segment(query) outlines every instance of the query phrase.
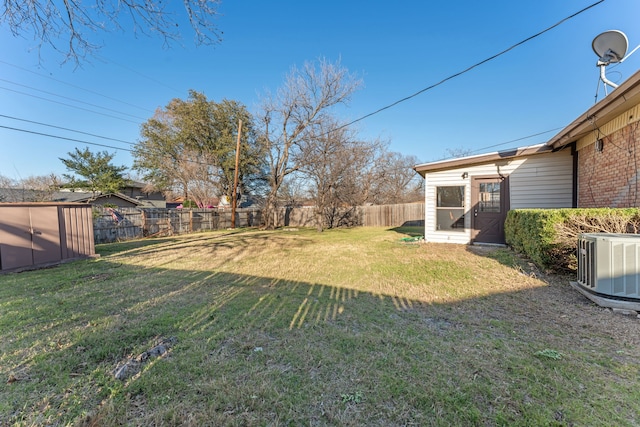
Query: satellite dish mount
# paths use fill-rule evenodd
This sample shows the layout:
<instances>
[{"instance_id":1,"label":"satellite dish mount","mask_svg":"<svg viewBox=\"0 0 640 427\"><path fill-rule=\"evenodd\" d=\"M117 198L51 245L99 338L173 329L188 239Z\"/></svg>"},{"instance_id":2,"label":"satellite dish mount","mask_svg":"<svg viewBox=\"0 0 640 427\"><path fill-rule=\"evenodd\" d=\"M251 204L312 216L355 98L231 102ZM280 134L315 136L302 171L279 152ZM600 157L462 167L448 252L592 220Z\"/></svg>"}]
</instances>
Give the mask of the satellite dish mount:
<instances>
[{"instance_id":1,"label":"satellite dish mount","mask_svg":"<svg viewBox=\"0 0 640 427\"><path fill-rule=\"evenodd\" d=\"M621 63L639 48L640 45L627 55L626 54L628 47L628 41L627 37L623 32L616 30L610 30L602 33L595 38L592 43L592 47L599 59L596 65L600 68L600 78L605 85L605 92L607 84L615 89L619 86L606 78L606 67L612 63Z\"/></svg>"}]
</instances>

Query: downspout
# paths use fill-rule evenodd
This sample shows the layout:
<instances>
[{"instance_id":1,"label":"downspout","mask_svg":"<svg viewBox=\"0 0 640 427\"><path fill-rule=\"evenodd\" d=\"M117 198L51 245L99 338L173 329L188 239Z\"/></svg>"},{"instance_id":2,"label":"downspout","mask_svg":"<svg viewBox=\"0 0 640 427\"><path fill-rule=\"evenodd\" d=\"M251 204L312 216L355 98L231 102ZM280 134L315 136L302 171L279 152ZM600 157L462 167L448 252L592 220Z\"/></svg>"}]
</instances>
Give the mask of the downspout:
<instances>
[{"instance_id":1,"label":"downspout","mask_svg":"<svg viewBox=\"0 0 640 427\"><path fill-rule=\"evenodd\" d=\"M577 144L575 141L571 144L572 166L572 208L578 208L578 152L576 148Z\"/></svg>"}]
</instances>

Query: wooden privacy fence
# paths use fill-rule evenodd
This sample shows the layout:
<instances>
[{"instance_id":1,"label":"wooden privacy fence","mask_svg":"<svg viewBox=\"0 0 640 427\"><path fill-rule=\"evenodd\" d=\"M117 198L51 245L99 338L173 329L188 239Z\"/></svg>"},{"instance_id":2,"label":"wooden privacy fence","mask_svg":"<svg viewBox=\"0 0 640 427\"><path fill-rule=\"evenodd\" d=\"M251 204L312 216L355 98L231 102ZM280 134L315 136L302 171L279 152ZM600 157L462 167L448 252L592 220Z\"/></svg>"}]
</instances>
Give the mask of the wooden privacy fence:
<instances>
[{"instance_id":1,"label":"wooden privacy fence","mask_svg":"<svg viewBox=\"0 0 640 427\"><path fill-rule=\"evenodd\" d=\"M424 203L410 203L406 204L382 205L361 206L356 209L357 224L361 226L368 226L395 227L404 225L407 226L424 226L425 212L425 207ZM280 225L300 227L316 227L315 207L281 208L279 215Z\"/></svg>"},{"instance_id":2,"label":"wooden privacy fence","mask_svg":"<svg viewBox=\"0 0 640 427\"><path fill-rule=\"evenodd\" d=\"M107 243L146 237L165 236L231 228L231 211L219 209L169 209L153 208L149 209L129 208L118 208L114 210L108 208L94 207L94 233L95 243ZM419 203L408 204L365 206L357 208L358 226L380 226L395 227L405 225L424 225L424 203ZM315 227L316 223L314 207L299 207L297 208L282 208L278 214L280 226L305 227ZM236 227L262 226L261 209L244 208L236 210Z\"/></svg>"},{"instance_id":3,"label":"wooden privacy fence","mask_svg":"<svg viewBox=\"0 0 640 427\"><path fill-rule=\"evenodd\" d=\"M425 217L425 207L424 203L411 203L407 204L383 205L364 206L359 208L361 210L362 226L383 226L395 227L404 225L423 226Z\"/></svg>"},{"instance_id":4,"label":"wooden privacy fence","mask_svg":"<svg viewBox=\"0 0 640 427\"><path fill-rule=\"evenodd\" d=\"M118 208L114 210L107 208L94 207L94 234L96 243L106 243L146 237L160 237L172 235L231 228L231 210L203 209L158 209ZM254 209L237 209L236 214L236 227L243 227L257 226L261 223L260 210Z\"/></svg>"}]
</instances>

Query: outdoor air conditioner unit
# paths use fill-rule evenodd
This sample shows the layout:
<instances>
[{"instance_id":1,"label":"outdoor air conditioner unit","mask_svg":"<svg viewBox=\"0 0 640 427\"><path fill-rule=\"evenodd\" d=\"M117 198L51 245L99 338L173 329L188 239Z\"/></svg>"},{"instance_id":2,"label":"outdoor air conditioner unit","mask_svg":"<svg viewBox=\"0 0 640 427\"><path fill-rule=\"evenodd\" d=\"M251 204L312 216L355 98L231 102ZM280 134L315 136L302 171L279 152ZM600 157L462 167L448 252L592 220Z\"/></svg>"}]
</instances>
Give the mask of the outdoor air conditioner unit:
<instances>
[{"instance_id":1,"label":"outdoor air conditioner unit","mask_svg":"<svg viewBox=\"0 0 640 427\"><path fill-rule=\"evenodd\" d=\"M630 234L587 233L579 235L578 244L578 266L577 283L586 290L611 298L626 300L640 300L640 235Z\"/></svg>"}]
</instances>

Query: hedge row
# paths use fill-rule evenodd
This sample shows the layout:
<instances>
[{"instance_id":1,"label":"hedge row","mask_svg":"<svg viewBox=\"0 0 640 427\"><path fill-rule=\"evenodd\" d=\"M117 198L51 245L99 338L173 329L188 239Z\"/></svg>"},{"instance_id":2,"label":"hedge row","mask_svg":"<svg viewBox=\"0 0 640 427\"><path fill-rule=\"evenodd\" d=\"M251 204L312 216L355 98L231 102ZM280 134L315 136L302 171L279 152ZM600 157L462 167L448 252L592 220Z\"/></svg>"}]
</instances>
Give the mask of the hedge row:
<instances>
[{"instance_id":1,"label":"hedge row","mask_svg":"<svg viewBox=\"0 0 640 427\"><path fill-rule=\"evenodd\" d=\"M557 270L573 270L577 268L576 259L577 241L579 233L594 233L598 232L617 233L640 233L640 209L634 208L613 209L609 208L582 208L580 209L523 209L509 211L505 224L505 238L507 243L517 251L524 253L535 263L542 268Z\"/></svg>"}]
</instances>

